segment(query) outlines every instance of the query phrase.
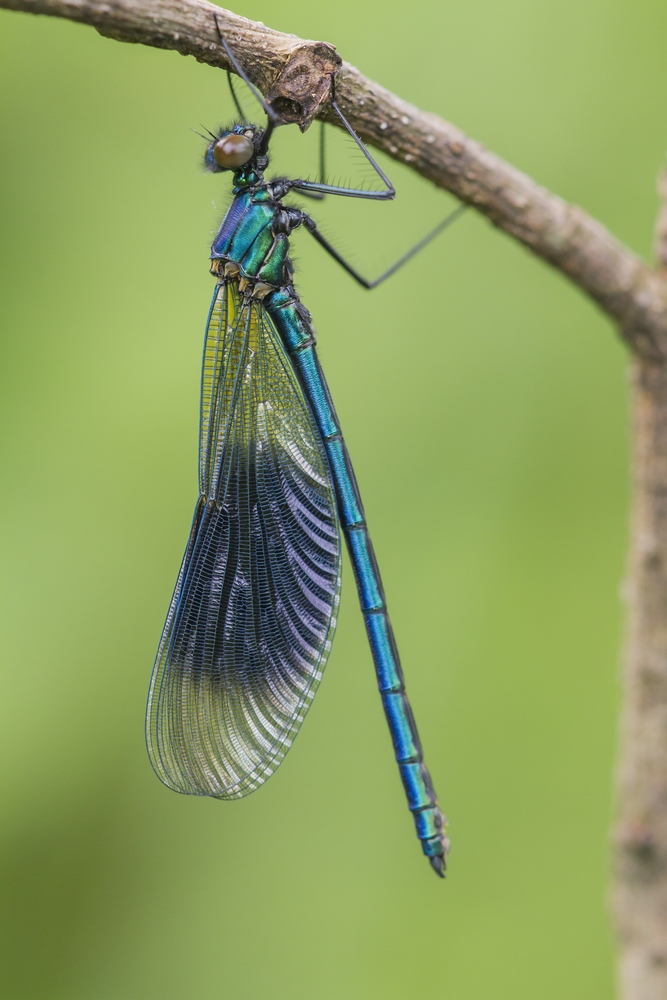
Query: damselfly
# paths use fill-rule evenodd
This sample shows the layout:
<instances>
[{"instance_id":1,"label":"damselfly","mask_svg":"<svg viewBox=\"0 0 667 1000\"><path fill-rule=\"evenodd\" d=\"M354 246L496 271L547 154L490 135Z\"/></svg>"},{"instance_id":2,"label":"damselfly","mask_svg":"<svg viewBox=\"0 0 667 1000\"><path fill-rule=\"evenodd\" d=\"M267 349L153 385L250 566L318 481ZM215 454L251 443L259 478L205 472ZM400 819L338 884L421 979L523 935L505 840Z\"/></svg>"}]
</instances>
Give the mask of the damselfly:
<instances>
[{"instance_id":1,"label":"damselfly","mask_svg":"<svg viewBox=\"0 0 667 1000\"><path fill-rule=\"evenodd\" d=\"M394 198L395 190L336 103L333 76L331 107L383 184L381 191L338 186L319 181L265 178L271 135L281 119L252 85L221 36L231 63L265 108L266 127L241 122L210 136L204 163L211 172L233 172L233 200L211 249L211 270L217 280L206 328L201 397L199 496L188 543L157 654L148 699L146 733L151 764L165 785L179 792L231 800L251 793L275 771L290 747L318 687L331 646L339 602L341 570L340 527L346 539L398 767L422 847L437 875L443 876L448 845L445 819L439 808L410 707L378 569L353 469L315 348L315 334L309 314L293 288L288 238L301 225L356 281L369 288L380 283L445 228L459 212L453 213L376 281L368 282L325 239L310 216L286 200L291 192L385 200Z\"/></svg>"}]
</instances>

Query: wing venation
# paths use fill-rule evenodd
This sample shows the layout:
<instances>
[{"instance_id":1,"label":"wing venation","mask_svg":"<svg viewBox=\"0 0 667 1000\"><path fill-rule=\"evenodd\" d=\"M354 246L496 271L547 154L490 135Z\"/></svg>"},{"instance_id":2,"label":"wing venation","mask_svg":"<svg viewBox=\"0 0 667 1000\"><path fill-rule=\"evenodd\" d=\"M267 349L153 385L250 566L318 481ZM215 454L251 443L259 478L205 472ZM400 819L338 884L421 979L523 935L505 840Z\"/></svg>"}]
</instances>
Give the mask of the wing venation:
<instances>
[{"instance_id":1,"label":"wing venation","mask_svg":"<svg viewBox=\"0 0 667 1000\"><path fill-rule=\"evenodd\" d=\"M328 462L313 416L271 318L259 302L242 298L235 281L218 285L209 317L203 363L200 445L200 493L189 541L159 647L150 688L147 718L147 742L153 767L167 786L186 793L232 798L248 794L273 773L291 745L319 684L334 633L340 590L340 541L335 499Z\"/></svg>"}]
</instances>

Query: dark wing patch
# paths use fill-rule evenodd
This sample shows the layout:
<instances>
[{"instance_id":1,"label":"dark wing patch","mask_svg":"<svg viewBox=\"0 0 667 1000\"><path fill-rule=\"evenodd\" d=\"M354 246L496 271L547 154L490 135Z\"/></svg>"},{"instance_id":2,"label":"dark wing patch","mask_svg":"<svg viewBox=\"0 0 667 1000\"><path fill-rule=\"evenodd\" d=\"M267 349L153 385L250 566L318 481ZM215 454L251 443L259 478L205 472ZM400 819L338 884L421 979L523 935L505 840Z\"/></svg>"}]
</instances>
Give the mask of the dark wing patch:
<instances>
[{"instance_id":1,"label":"dark wing patch","mask_svg":"<svg viewBox=\"0 0 667 1000\"><path fill-rule=\"evenodd\" d=\"M181 792L228 798L245 796L270 776L285 756L314 696L331 647L340 593L340 541L333 485L319 431L273 322L260 302L243 300L234 281L218 285L209 317L203 364L200 454L200 494L187 549L159 647L150 688L147 715L147 743L153 767L166 785Z\"/></svg>"}]
</instances>

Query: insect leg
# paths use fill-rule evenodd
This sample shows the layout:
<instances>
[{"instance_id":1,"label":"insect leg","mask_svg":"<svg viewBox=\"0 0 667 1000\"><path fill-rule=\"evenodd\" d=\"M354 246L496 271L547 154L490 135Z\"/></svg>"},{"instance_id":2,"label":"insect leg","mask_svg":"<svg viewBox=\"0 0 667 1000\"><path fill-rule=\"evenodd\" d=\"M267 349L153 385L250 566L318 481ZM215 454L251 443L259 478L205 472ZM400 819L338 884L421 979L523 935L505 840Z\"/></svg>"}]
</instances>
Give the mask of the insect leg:
<instances>
[{"instance_id":1,"label":"insect leg","mask_svg":"<svg viewBox=\"0 0 667 1000\"><path fill-rule=\"evenodd\" d=\"M217 17L217 13L214 11L214 21L219 39L235 71L247 85L262 106L269 120L276 124L280 124L280 118L249 78L235 57L221 31Z\"/></svg>"},{"instance_id":2,"label":"insect leg","mask_svg":"<svg viewBox=\"0 0 667 1000\"><path fill-rule=\"evenodd\" d=\"M320 122L319 151L319 182L323 184L325 183L326 174L325 165L325 126L324 122Z\"/></svg>"},{"instance_id":3,"label":"insect leg","mask_svg":"<svg viewBox=\"0 0 667 1000\"><path fill-rule=\"evenodd\" d=\"M366 279L347 261L342 256L322 234L313 219L304 214L303 223L308 231L330 256L356 281L366 289L374 289L392 275L462 215L466 208L466 204L461 204L431 231L427 234L376 279L372 280Z\"/></svg>"},{"instance_id":4,"label":"insect leg","mask_svg":"<svg viewBox=\"0 0 667 1000\"><path fill-rule=\"evenodd\" d=\"M303 180L296 180L290 183L294 189L300 191L318 191L324 194L333 194L348 197L356 197L371 200L392 200L395 196L395 190L391 182L346 118L336 101L335 92L335 76L332 75L332 91L331 106L340 119L344 127L382 182L385 190L376 191L360 188L352 188L324 183L324 139L322 131L320 142L320 182L314 182Z\"/></svg>"},{"instance_id":5,"label":"insect leg","mask_svg":"<svg viewBox=\"0 0 667 1000\"><path fill-rule=\"evenodd\" d=\"M228 83L234 104L242 122L247 122L248 120L243 110L235 89L233 83L231 71L227 71L227 75Z\"/></svg>"}]
</instances>

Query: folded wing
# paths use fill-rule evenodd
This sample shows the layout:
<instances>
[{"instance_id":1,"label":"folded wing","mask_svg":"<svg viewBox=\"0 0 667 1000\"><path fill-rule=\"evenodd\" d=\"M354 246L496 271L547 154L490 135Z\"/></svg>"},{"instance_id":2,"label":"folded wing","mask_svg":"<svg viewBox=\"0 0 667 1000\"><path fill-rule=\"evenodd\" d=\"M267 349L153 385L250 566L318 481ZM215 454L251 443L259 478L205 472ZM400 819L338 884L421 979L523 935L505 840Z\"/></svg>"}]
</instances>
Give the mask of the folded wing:
<instances>
[{"instance_id":1,"label":"folded wing","mask_svg":"<svg viewBox=\"0 0 667 1000\"><path fill-rule=\"evenodd\" d=\"M319 684L335 628L340 586L340 544L334 492L326 455L311 411L274 325L261 303L241 297L236 281L218 285L209 316L203 363L200 457L200 495L187 548L158 651L148 699L147 740L152 765L165 784L180 792L231 798L247 795L271 775L288 751Z\"/></svg>"}]
</instances>

